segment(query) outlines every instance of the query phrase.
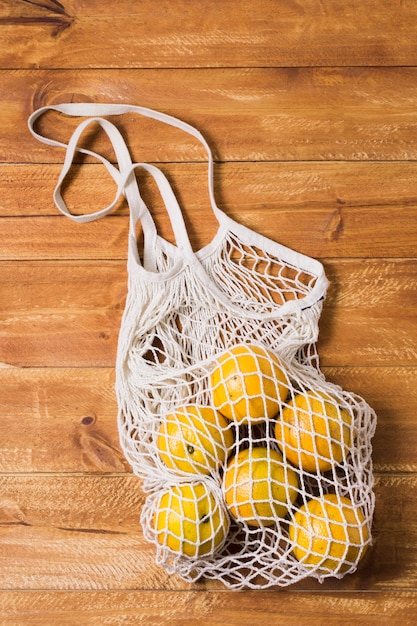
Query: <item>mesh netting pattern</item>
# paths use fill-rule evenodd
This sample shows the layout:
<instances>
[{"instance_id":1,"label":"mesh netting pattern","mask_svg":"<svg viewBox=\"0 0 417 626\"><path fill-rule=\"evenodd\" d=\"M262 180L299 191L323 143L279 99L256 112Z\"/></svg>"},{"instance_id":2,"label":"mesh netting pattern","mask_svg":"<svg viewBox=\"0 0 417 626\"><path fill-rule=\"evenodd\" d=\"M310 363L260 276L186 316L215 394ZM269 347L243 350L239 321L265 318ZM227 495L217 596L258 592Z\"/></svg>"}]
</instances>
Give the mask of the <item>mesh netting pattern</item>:
<instances>
[{"instance_id":1,"label":"mesh netting pattern","mask_svg":"<svg viewBox=\"0 0 417 626\"><path fill-rule=\"evenodd\" d=\"M212 152L202 134L185 122L150 109L121 104L71 103L42 107L29 116L29 128L35 137L49 145L66 146L35 131L35 120L51 109L61 114L87 117L73 132L54 194L55 205L63 214L80 223L104 217L115 207L122 193L130 206L128 261L128 294L120 331L116 365L116 389L119 408L118 423L122 448L136 475L142 478L146 499L141 516L144 535L155 546L156 562L190 582L203 577L219 580L232 589L286 586L309 576L322 580L330 576L340 577L355 570L370 544L374 504L371 444L377 417L363 399L326 380L320 370L317 350L318 324L328 283L321 263L267 239L230 219L217 207L214 197ZM120 115L135 113L177 127L200 141L207 151L209 197L220 228L212 242L197 252L193 252L179 205L163 172L151 164L133 163L126 144L116 125L101 116ZM62 187L77 151L101 161L117 185L116 199L107 207L93 213L73 215L63 199ZM168 212L176 242L175 246L159 236L151 214L140 194L135 169L145 170L155 179ZM78 147L79 138L92 123L104 130L113 146L118 167L90 149ZM137 223L143 228L143 260L138 253Z\"/></svg>"},{"instance_id":2,"label":"mesh netting pattern","mask_svg":"<svg viewBox=\"0 0 417 626\"><path fill-rule=\"evenodd\" d=\"M315 273L286 264L284 260L230 233L203 263L206 273L227 297L226 305L213 292L210 285L188 267L168 283L160 287L160 298L142 282L138 291L133 270L123 328L128 341L120 343L118 375L121 444L135 472L142 477L147 498L141 517L145 537L155 545L157 563L193 582L202 576L219 580L232 589L289 585L311 575L321 581L328 576L341 577L356 569L370 542L374 502L371 453L371 440L375 426L375 415L363 399L325 380L320 370L315 346L322 300L284 312L283 305L288 302L302 303L315 286ZM143 319L138 318L138 300L153 296L152 317L148 319L145 333ZM165 271L169 260L164 250L163 260ZM149 307L139 306L150 316Z\"/></svg>"}]
</instances>

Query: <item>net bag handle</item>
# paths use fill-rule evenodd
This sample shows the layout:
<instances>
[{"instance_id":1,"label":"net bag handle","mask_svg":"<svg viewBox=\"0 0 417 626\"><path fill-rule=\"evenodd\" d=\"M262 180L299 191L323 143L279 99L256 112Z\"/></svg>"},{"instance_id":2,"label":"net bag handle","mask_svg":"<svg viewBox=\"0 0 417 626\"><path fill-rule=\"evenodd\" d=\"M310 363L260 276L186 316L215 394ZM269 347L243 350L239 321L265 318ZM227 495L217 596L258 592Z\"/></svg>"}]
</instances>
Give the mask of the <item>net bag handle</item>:
<instances>
[{"instance_id":1,"label":"net bag handle","mask_svg":"<svg viewBox=\"0 0 417 626\"><path fill-rule=\"evenodd\" d=\"M279 309L280 315L301 311L309 308L324 297L328 283L322 264L316 260L267 239L234 222L216 206L214 194L214 162L211 150L203 135L191 125L173 116L144 107L126 104L76 103L43 106L30 115L28 122L29 130L35 138L48 145L68 148L67 144L42 135L34 127L38 118L48 111L55 111L69 116L86 117L101 124L108 134L114 146L121 169L118 170L102 156L90 150L76 146L77 129L67 156L67 161L63 169L68 171L70 162L76 152L89 155L101 161L106 167L118 186L115 199L108 207L87 216L76 217L76 221L89 221L101 217L111 211L123 190L131 209L131 228L129 242L129 250L140 265L137 250L135 228L137 220L141 219L144 232L145 258L146 269L154 270L155 262L154 250L158 242L155 225L149 212L139 193L133 171L137 166L148 170L155 179L164 198L171 221L172 229L177 240L177 245L206 283L208 276L197 255L193 252L185 226L182 214L168 181L154 166L132 163L128 150L123 138L115 126L106 119L105 123L100 116L109 116L135 113L167 124L184 131L199 140L206 150L208 161L208 190L213 213L223 228L230 226L233 233L237 231L245 237L249 236L253 245L263 248L275 255L282 255L288 264L311 271L316 276L316 282L311 292L301 300L295 299L284 303ZM229 307L234 305L230 300L214 282L210 280L210 288L219 300ZM59 209L69 213L63 206L60 194L60 187L63 179L59 180L55 194ZM275 310L261 313L262 319L274 318L278 313ZM244 314L252 315L251 311Z\"/></svg>"},{"instance_id":2,"label":"net bag handle","mask_svg":"<svg viewBox=\"0 0 417 626\"><path fill-rule=\"evenodd\" d=\"M88 222L102 218L112 211L122 195L126 197L130 210L130 237L134 240L132 248L137 259L136 234L136 223L140 219L145 237L145 244L148 251L146 258L151 260L157 235L155 223L147 207L140 194L136 178L134 174L136 169L140 168L148 172L153 178L156 183L169 215L177 246L186 254L192 254L192 249L181 210L170 184L161 170L150 164L137 162L133 163L124 139L117 127L109 121L100 117L90 117L78 125L67 144L41 136L34 130L33 126L36 119L51 107L44 107L42 112L36 111L29 120L29 127L33 135L49 145L56 145L67 148L64 161L53 195L54 201L58 209L65 215L74 221L81 223ZM69 209L62 195L62 186L78 151L98 159L106 168L117 185L115 196L112 202L106 207L95 212L84 214L73 214ZM79 141L84 131L93 123L99 125L107 135L112 145L120 169L116 168L110 161L98 153L78 146Z\"/></svg>"},{"instance_id":3,"label":"net bag handle","mask_svg":"<svg viewBox=\"0 0 417 626\"><path fill-rule=\"evenodd\" d=\"M41 117L46 112L51 110L75 117L97 117L117 115L123 115L129 113L135 113L154 120L162 122L179 129L194 137L202 144L206 151L208 160L208 187L210 200L213 210L217 215L221 214L221 210L217 207L214 194L214 161L212 153L208 143L202 134L193 126L173 116L145 107L134 105L128 105L92 103L64 103L64 104L44 106L38 109L31 114L28 120L28 127L33 136L40 141L49 145L67 148L67 144L58 141L47 137L34 130L34 126L37 119ZM79 152L90 155L103 161L103 157L94 152L84 148L77 148Z\"/></svg>"}]
</instances>

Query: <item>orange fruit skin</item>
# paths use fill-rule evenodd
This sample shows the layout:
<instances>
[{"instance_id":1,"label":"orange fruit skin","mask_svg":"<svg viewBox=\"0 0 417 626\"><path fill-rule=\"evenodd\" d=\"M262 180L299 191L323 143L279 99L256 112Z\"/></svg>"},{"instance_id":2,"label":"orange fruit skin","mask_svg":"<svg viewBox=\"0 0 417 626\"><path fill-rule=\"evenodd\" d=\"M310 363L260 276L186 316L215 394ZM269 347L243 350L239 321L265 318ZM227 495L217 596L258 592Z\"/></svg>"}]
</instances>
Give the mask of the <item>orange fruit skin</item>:
<instances>
[{"instance_id":1,"label":"orange fruit skin","mask_svg":"<svg viewBox=\"0 0 417 626\"><path fill-rule=\"evenodd\" d=\"M293 465L314 473L324 472L330 470L334 464L340 464L348 452L352 442L351 428L352 416L346 409L338 407L336 401L329 395L320 391L312 390L295 396L282 410L281 415L275 426L275 437L283 454Z\"/></svg>"},{"instance_id":2,"label":"orange fruit skin","mask_svg":"<svg viewBox=\"0 0 417 626\"><path fill-rule=\"evenodd\" d=\"M279 411L280 406L287 396L289 383L286 375L277 357L268 349L256 345L239 344L222 354L218 359L210 378L213 402L216 409L229 419L241 424L252 424L261 423L275 416Z\"/></svg>"},{"instance_id":3,"label":"orange fruit skin","mask_svg":"<svg viewBox=\"0 0 417 626\"><path fill-rule=\"evenodd\" d=\"M224 473L223 484L226 505L234 518L254 527L270 526L276 523L287 514L288 510L297 498L299 485L297 474L293 469L284 463L282 455L278 451L258 446L243 450L230 459Z\"/></svg>"},{"instance_id":4,"label":"orange fruit skin","mask_svg":"<svg viewBox=\"0 0 417 626\"><path fill-rule=\"evenodd\" d=\"M178 408L166 416L159 429L156 444L160 458L168 468L192 474L199 474L208 475L218 470L226 461L229 449L233 446L234 439L233 434L225 417L211 407L190 404Z\"/></svg>"},{"instance_id":5,"label":"orange fruit skin","mask_svg":"<svg viewBox=\"0 0 417 626\"><path fill-rule=\"evenodd\" d=\"M177 553L193 558L213 553L223 544L228 532L230 523L226 513L216 500L213 494L203 482L196 483L182 483L169 488L162 492L157 503L153 519L153 524L157 540L162 545Z\"/></svg>"},{"instance_id":6,"label":"orange fruit skin","mask_svg":"<svg viewBox=\"0 0 417 626\"><path fill-rule=\"evenodd\" d=\"M353 566L357 565L364 556L368 548L370 537L369 529L365 524L363 512L346 497L339 497L334 494L328 494L319 499L312 499L298 509L294 515L289 528L289 537L293 545L292 550L295 557L306 566L316 568L323 573L344 573Z\"/></svg>"}]
</instances>

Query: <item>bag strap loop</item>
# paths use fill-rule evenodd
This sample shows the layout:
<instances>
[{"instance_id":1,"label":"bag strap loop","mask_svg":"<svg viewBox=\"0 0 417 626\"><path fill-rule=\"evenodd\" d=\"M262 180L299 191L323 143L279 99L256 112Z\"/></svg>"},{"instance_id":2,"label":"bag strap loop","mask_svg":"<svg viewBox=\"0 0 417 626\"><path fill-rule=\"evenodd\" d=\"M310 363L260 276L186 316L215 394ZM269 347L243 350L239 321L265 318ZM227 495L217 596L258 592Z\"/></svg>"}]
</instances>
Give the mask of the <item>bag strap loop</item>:
<instances>
[{"instance_id":1,"label":"bag strap loop","mask_svg":"<svg viewBox=\"0 0 417 626\"><path fill-rule=\"evenodd\" d=\"M63 214L75 221L82 223L98 219L108 214L115 206L123 193L129 203L131 218L130 223L131 235L135 233L136 223L140 220L147 239L156 240L156 228L151 215L140 195L134 171L139 167L151 174L157 184L170 218L177 245L185 252L192 253L192 250L182 213L171 187L165 175L157 167L143 163L133 163L125 142L120 132L113 123L97 115L118 115L133 112L147 116L179 128L199 139L206 148L209 159L209 191L214 211L219 211L214 201L213 184L213 161L210 148L201 134L191 126L174 117L141 107L131 105L95 104L76 104L72 103L42 107L30 116L28 123L29 128L34 137L47 144L66 148L66 154L62 169L54 193L54 200L57 207ZM93 213L78 215L71 213L62 197L61 188L72 164L76 151L91 156L102 162L118 186L114 199L107 207ZM37 119L50 109L72 116L88 117L77 126L68 144L46 137L35 131L34 126ZM91 150L79 147L78 143L83 132L91 123L97 123L107 134L112 144L120 169L116 168L103 156Z\"/></svg>"},{"instance_id":2,"label":"bag strap loop","mask_svg":"<svg viewBox=\"0 0 417 626\"><path fill-rule=\"evenodd\" d=\"M213 178L214 170L214 162L212 153L207 141L201 133L191 125L175 117L149 108L132 105L106 104L96 103L65 103L67 104L52 105L44 106L33 112L29 118L28 123L29 128L34 137L40 141L49 145L62 147L66 147L66 144L46 137L35 131L34 126L36 120L49 110L53 110L70 116L81 117L97 117L113 115L123 115L129 113L135 113L167 124L182 130L197 139L204 147L206 151L208 159L208 187L210 199L213 210L217 215L221 212L215 203ZM94 156L98 158L97 154L80 147L77 151Z\"/></svg>"}]
</instances>

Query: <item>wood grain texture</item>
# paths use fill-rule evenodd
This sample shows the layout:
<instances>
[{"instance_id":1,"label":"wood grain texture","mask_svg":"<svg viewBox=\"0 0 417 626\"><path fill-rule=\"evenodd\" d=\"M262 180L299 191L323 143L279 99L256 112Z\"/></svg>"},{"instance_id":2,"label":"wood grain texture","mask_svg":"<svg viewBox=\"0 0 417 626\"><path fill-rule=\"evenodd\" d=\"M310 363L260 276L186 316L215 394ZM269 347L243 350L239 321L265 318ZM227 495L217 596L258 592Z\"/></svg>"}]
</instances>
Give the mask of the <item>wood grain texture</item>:
<instances>
[{"instance_id":1,"label":"wood grain texture","mask_svg":"<svg viewBox=\"0 0 417 626\"><path fill-rule=\"evenodd\" d=\"M415 127L417 120L417 67L399 68L262 68L171 70L90 70L0 71L0 86L3 96L0 105L0 160L6 162L62 162L62 150L47 147L32 139L27 130L27 118L34 109L44 105L67 101L108 102L128 102L156 109L179 117L197 127L212 145L215 158L222 161L379 160L408 160L417 158L417 145ZM129 143L135 161L190 161L206 159L204 151L196 140L176 129L167 128L162 124L129 115L118 122ZM39 127L59 140L67 141L77 121L51 114ZM103 140L93 142L90 131L84 140L107 154Z\"/></svg>"},{"instance_id":2,"label":"wood grain texture","mask_svg":"<svg viewBox=\"0 0 417 626\"><path fill-rule=\"evenodd\" d=\"M356 626L387 624L391 626L414 626L417 601L414 592L368 592L362 597L353 592L331 592L316 594L302 592L279 594L267 591L229 594L219 591L190 590L179 593L175 591L158 592L152 591L132 591L107 593L98 591L84 592L0 592L1 626L16 626L17 620L20 626L74 626L74 618L86 626L133 626L142 625L159 626L165 623L177 626L194 626L200 619L211 626L261 626L268 622L278 626L299 626L304 623L307 615L311 626L323 626L322 614L326 614L326 624L333 626L344 624ZM282 612L281 604L285 602L285 617Z\"/></svg>"},{"instance_id":3,"label":"wood grain texture","mask_svg":"<svg viewBox=\"0 0 417 626\"><path fill-rule=\"evenodd\" d=\"M375 211L385 209L392 214L401 208L415 209L417 202L414 184L417 178L417 165L414 161L388 162L313 162L219 162L214 165L214 182L217 204L226 212L233 211L233 216L245 217L247 213L276 209L293 211L326 209L340 207L369 209L368 221L375 217ZM0 164L0 217L10 217L60 215L52 201L52 194L61 171L61 164ZM117 187L102 165L85 164L73 166L62 194L75 214L104 207L114 199ZM209 200L207 190L207 164L174 162L157 164L172 184L182 208L192 221L200 222L202 209L209 210ZM138 170L137 175L140 188L156 219L164 212L157 188L146 175ZM128 215L128 206L122 203L113 210L118 214ZM56 150L50 150L49 157L57 157ZM374 219L374 227L378 228L378 219ZM409 223L411 214L403 218ZM194 219L195 211L198 211L198 219ZM400 248L394 252L400 255ZM64 153L58 150L62 158Z\"/></svg>"},{"instance_id":4,"label":"wood grain texture","mask_svg":"<svg viewBox=\"0 0 417 626\"><path fill-rule=\"evenodd\" d=\"M143 539L139 523L140 511L144 498L139 479L133 476L74 476L50 476L34 474L30 476L7 475L0 478L1 495L0 526L2 537L2 566L0 574L0 590L27 589L49 590L82 589L87 590L158 589L162 585L167 589L188 589L192 586L175 575L170 576L154 562L154 548ZM340 581L328 579L322 584L308 578L292 586L293 590L346 590L359 589L389 591L396 589L414 590L417 580L416 479L415 475L399 475L391 474L378 476L376 482L376 510L374 530L374 546L356 573ZM222 589L222 583L204 580L194 585L209 589Z\"/></svg>"},{"instance_id":5,"label":"wood grain texture","mask_svg":"<svg viewBox=\"0 0 417 626\"><path fill-rule=\"evenodd\" d=\"M71 368L1 368L0 375L2 388L1 405L3 432L0 447L0 472L10 473L51 472L65 472L117 473L131 471L119 446L117 427L117 408L114 390L114 368ZM53 449L59 449L59 455L50 454Z\"/></svg>"},{"instance_id":6,"label":"wood grain texture","mask_svg":"<svg viewBox=\"0 0 417 626\"><path fill-rule=\"evenodd\" d=\"M417 166L414 162L391 163L316 163L235 163L219 164L215 169L215 191L218 204L230 217L283 244L315 257L411 257L415 255L417 236L417 201L414 182L417 178ZM3 165L0 169L0 220L4 235L0 255L4 259L110 258L126 256L128 222L126 205L121 201L110 218L81 226L61 217L53 203L52 196L60 170L59 165ZM202 164L166 164L161 167L171 181L184 213L193 246L199 248L209 243L217 227L206 192L207 167ZM63 195L74 214L102 209L113 201L116 191L114 184L103 167L91 165L76 166ZM174 242L167 214L155 185L145 176L139 174L138 178L142 195L151 209L161 235ZM300 222L306 227L300 232Z\"/></svg>"},{"instance_id":7,"label":"wood grain texture","mask_svg":"<svg viewBox=\"0 0 417 626\"><path fill-rule=\"evenodd\" d=\"M119 331L127 286L125 261L82 261L38 262L23 261L1 263L0 281L3 297L0 307L1 330L0 361L10 366L33 367L114 366ZM387 366L392 365L417 366L417 332L415 320L417 263L414 259L375 260L345 260L326 260L325 269L330 281L330 285L320 323L319 345L322 364L328 366ZM57 241L65 242L65 238L59 237Z\"/></svg>"},{"instance_id":8,"label":"wood grain texture","mask_svg":"<svg viewBox=\"0 0 417 626\"><path fill-rule=\"evenodd\" d=\"M276 624L412 626L417 604L416 390L417 358L417 164L417 4L406 0L281 0L206 0L203 9L195 0L118 0L115 4L96 0L0 0L0 421L0 626L99 626L127 624L245 626ZM356 574L320 585L310 580L281 591L229 593L217 582L186 583L155 565L153 547L145 542L138 522L145 495L121 453L117 434L114 371L117 337L126 294L127 207L122 200L108 219L81 227L58 215L51 197L65 152L34 141L27 129L27 118L36 107L67 101L124 102L146 106L174 115L196 126L210 142L215 158L215 191L219 206L234 219L275 240L323 261L330 284L320 324L319 350L324 374L332 381L363 396L377 411L378 423L373 445L376 486L375 544ZM154 162L168 175L181 204L195 250L211 241L217 226L207 206L205 152L194 139L166 126L128 115L116 120L136 160ZM76 212L99 209L112 201L116 189L100 165L78 158L65 187L65 197ZM172 241L172 233L159 196L148 178L139 174L139 182L162 235ZM77 121L50 114L38 127L59 140L68 141ZM109 142L92 128L81 142L115 160Z\"/></svg>"},{"instance_id":9,"label":"wood grain texture","mask_svg":"<svg viewBox=\"0 0 417 626\"><path fill-rule=\"evenodd\" d=\"M415 64L417 59L416 32L417 10L413 3L371 0L364 3L357 0L346 6L334 0L282 0L278 8L274 0L232 0L223 4L220 11L217 0L205 0L203 13L198 4L185 0L173 2L145 0L132 6L129 0L117 1L117 12L111 6L96 0L85 3L75 0L60 2L34 0L29 3L1 0L2 16L0 22L4 39L0 59L1 66L32 67L100 67L104 68L208 66L213 67L240 66L367 65L381 64L389 66Z\"/></svg>"},{"instance_id":10,"label":"wood grain texture","mask_svg":"<svg viewBox=\"0 0 417 626\"><path fill-rule=\"evenodd\" d=\"M117 408L114 389L114 368L24 368L11 367L0 369L2 432L0 443L0 473L28 474L33 473L125 473L131 471L119 446L117 428ZM378 426L373 441L373 461L376 472L399 472L408 473L417 471L417 461L414 453L417 447L417 436L415 426L415 407L417 403L417 389L415 383L417 372L416 367L323 367L326 378L364 397L377 412ZM59 455L50 454L59 447Z\"/></svg>"}]
</instances>

